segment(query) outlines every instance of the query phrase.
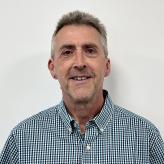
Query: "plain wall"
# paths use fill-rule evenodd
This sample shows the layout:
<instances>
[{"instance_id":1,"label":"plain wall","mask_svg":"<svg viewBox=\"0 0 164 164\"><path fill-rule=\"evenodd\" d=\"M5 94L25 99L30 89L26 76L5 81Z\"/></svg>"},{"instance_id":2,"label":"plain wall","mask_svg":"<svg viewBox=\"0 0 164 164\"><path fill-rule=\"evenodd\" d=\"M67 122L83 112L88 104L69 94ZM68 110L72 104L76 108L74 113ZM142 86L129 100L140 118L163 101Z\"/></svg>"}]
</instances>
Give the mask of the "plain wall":
<instances>
[{"instance_id":1,"label":"plain wall","mask_svg":"<svg viewBox=\"0 0 164 164\"><path fill-rule=\"evenodd\" d=\"M106 0L102 1L98 0L45 0L0 0L0 150L1 150L10 132L18 123L26 118L60 102L62 96L58 82L52 79L47 68L47 64L50 54L50 47L51 37L59 18L68 11L77 10L87 11L96 16L105 24L108 34L109 56L111 60L112 68L111 75L106 79L104 88L107 88L114 102L119 105L129 110L145 117L155 124L164 138L164 73L163 75L164 66L164 0Z\"/></svg>"}]
</instances>

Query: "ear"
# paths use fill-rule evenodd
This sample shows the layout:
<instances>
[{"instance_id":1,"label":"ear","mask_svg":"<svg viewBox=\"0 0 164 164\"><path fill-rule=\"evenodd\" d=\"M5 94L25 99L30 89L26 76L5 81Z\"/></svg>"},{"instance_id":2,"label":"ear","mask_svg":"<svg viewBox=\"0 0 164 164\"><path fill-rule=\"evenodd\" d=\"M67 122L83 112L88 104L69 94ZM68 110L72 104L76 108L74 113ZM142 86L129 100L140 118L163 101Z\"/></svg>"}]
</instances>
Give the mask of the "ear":
<instances>
[{"instance_id":1,"label":"ear","mask_svg":"<svg viewBox=\"0 0 164 164\"><path fill-rule=\"evenodd\" d=\"M54 59L50 58L52 59L49 59L48 64L48 68L50 72L52 77L55 79L57 79L57 77L55 67Z\"/></svg>"},{"instance_id":2,"label":"ear","mask_svg":"<svg viewBox=\"0 0 164 164\"><path fill-rule=\"evenodd\" d=\"M110 73L111 68L110 59L107 59L105 72L105 76L103 77L107 77Z\"/></svg>"}]
</instances>

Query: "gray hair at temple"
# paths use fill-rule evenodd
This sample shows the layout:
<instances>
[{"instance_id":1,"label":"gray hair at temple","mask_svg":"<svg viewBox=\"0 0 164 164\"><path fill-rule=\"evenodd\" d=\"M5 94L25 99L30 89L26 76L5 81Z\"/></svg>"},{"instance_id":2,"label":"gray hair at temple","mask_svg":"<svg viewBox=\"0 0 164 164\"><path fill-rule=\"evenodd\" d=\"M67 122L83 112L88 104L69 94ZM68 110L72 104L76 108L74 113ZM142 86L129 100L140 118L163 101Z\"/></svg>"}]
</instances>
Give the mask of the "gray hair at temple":
<instances>
[{"instance_id":1,"label":"gray hair at temple","mask_svg":"<svg viewBox=\"0 0 164 164\"><path fill-rule=\"evenodd\" d=\"M104 26L99 20L99 19L88 13L83 12L79 11L75 11L71 12L67 13L69 14L63 15L63 16L59 21L56 27L56 29L53 34L51 44L51 56L53 59L54 55L54 40L56 35L64 26L69 25L86 25L90 26L94 28L99 32L101 36L101 40L104 51L104 53L106 57L108 56L107 39L107 35L106 30Z\"/></svg>"}]
</instances>

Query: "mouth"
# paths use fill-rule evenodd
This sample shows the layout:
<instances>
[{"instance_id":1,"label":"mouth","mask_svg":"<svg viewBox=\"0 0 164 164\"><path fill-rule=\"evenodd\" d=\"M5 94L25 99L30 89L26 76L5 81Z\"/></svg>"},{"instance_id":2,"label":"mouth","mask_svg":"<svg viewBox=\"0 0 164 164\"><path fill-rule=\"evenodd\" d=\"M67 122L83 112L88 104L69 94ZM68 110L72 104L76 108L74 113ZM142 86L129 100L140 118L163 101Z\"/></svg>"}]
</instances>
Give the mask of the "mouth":
<instances>
[{"instance_id":1,"label":"mouth","mask_svg":"<svg viewBox=\"0 0 164 164\"><path fill-rule=\"evenodd\" d=\"M70 77L70 79L77 81L82 81L92 78L91 76L72 76L74 77Z\"/></svg>"}]
</instances>

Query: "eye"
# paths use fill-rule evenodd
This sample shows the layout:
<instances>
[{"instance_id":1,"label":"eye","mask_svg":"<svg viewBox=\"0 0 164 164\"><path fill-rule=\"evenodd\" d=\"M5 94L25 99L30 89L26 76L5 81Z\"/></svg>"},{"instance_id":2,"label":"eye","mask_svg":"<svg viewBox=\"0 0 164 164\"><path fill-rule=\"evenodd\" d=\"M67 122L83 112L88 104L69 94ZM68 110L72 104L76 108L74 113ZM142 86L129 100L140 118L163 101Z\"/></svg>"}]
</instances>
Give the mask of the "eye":
<instances>
[{"instance_id":1,"label":"eye","mask_svg":"<svg viewBox=\"0 0 164 164\"><path fill-rule=\"evenodd\" d=\"M95 48L89 47L85 49L85 53L90 56L93 56L97 54L97 52Z\"/></svg>"},{"instance_id":2,"label":"eye","mask_svg":"<svg viewBox=\"0 0 164 164\"><path fill-rule=\"evenodd\" d=\"M68 57L72 55L73 54L73 50L64 50L61 52L61 56L66 57Z\"/></svg>"},{"instance_id":3,"label":"eye","mask_svg":"<svg viewBox=\"0 0 164 164\"><path fill-rule=\"evenodd\" d=\"M87 51L89 53L94 53L96 51L92 48L88 48Z\"/></svg>"}]
</instances>

